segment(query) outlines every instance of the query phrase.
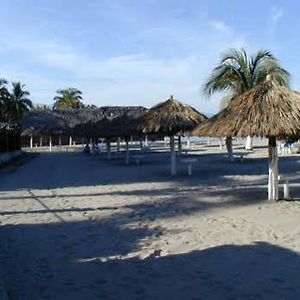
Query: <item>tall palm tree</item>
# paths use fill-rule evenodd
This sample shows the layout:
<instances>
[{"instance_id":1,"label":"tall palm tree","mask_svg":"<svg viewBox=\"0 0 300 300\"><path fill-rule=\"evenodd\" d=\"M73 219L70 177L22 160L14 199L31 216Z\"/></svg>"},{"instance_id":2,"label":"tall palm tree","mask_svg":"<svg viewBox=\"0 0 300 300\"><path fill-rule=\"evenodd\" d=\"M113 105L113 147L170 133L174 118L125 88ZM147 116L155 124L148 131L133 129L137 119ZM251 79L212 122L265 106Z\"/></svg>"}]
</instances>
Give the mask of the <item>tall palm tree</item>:
<instances>
[{"instance_id":1,"label":"tall palm tree","mask_svg":"<svg viewBox=\"0 0 300 300\"><path fill-rule=\"evenodd\" d=\"M28 111L29 110L34 107L33 106L32 101L27 97L31 95L30 94L29 91L25 90L25 85L20 82L12 82L12 90L8 95L8 96L5 100L6 105L5 112L5 116L8 122L16 121L20 120L24 112Z\"/></svg>"},{"instance_id":2,"label":"tall palm tree","mask_svg":"<svg viewBox=\"0 0 300 300\"><path fill-rule=\"evenodd\" d=\"M204 92L209 96L216 92L227 92L232 97L240 95L265 80L268 74L272 74L274 79L281 85L289 85L290 75L288 71L281 67L279 62L268 50L260 50L254 56L249 56L244 49L239 50L235 49L230 49L222 56L219 64L213 71L210 77L204 86ZM232 150L232 142L231 137L227 137L228 153L231 160L233 159Z\"/></svg>"},{"instance_id":3,"label":"tall palm tree","mask_svg":"<svg viewBox=\"0 0 300 300\"><path fill-rule=\"evenodd\" d=\"M7 101L9 97L9 93L7 89L7 81L4 79L0 79L0 121L2 122L7 121L4 119L6 119L5 115L7 110Z\"/></svg>"},{"instance_id":4,"label":"tall palm tree","mask_svg":"<svg viewBox=\"0 0 300 300\"><path fill-rule=\"evenodd\" d=\"M83 108L84 104L81 102L82 98L82 92L77 89L73 88L67 88L69 89L62 90L58 90L57 93L58 95L54 97L54 101L53 109L61 110L64 109L76 109Z\"/></svg>"}]
</instances>

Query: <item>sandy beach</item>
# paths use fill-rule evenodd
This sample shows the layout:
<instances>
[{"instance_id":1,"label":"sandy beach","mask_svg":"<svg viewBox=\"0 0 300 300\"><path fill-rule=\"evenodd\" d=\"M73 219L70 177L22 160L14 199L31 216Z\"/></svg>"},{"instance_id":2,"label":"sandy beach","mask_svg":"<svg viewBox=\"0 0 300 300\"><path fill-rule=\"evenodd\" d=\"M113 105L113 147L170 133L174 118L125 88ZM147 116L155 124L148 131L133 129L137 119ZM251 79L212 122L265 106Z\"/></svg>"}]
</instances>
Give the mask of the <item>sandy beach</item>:
<instances>
[{"instance_id":1,"label":"sandy beach","mask_svg":"<svg viewBox=\"0 0 300 300\"><path fill-rule=\"evenodd\" d=\"M169 174L169 152L146 153L139 167L135 163L125 166L123 157L109 161L99 156L91 156L80 153L42 153L21 165L0 170L0 273L9 299L240 299L300 299L300 284L299 280L300 264L300 201L267 202L267 149L261 146L251 153L247 153L240 147L235 150L238 156L243 152L244 160L231 163L226 160L225 151L220 152L217 144L208 146L202 145L189 154L199 160L194 166L192 177L187 175L186 165L178 163L178 175L172 179ZM300 155L294 154L279 158L280 175L288 176L291 183L291 196L300 199L299 170Z\"/></svg>"}]
</instances>

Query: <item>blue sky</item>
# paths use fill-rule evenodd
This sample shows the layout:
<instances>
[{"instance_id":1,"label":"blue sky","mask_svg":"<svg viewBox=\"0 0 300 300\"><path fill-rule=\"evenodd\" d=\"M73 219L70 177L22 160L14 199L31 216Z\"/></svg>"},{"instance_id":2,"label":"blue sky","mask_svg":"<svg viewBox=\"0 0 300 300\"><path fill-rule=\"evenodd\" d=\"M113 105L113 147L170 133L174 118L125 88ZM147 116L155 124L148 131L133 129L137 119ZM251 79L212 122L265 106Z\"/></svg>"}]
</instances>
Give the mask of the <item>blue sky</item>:
<instances>
[{"instance_id":1,"label":"blue sky","mask_svg":"<svg viewBox=\"0 0 300 300\"><path fill-rule=\"evenodd\" d=\"M300 89L300 23L299 14L300 4L296 1L290 1L184 0L84 0L0 0L0 25L1 29L0 54L1 77L11 80L21 80L31 92L32 100L36 103L52 104L56 90L71 87L82 90L85 103L101 105L143 105L148 107L166 99L172 94L181 101L192 105L201 111L213 113L218 111L220 95L215 95L209 100L204 100L201 87L217 62L222 52L231 47L243 47L251 53L261 48L268 49L279 58L283 66L291 72L293 88Z\"/></svg>"}]
</instances>

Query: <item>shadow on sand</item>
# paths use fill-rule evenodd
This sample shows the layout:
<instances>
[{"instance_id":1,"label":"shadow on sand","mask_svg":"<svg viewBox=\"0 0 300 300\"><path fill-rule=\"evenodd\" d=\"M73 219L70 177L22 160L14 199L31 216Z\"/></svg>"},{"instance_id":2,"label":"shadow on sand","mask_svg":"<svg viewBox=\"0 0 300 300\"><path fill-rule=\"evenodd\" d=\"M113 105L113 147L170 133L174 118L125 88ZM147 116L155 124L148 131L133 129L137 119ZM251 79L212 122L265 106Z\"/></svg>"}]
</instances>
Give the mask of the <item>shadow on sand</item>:
<instances>
[{"instance_id":1,"label":"shadow on sand","mask_svg":"<svg viewBox=\"0 0 300 300\"><path fill-rule=\"evenodd\" d=\"M147 257L140 257L132 252L148 247L146 237L155 239L158 230L146 228L133 229L114 226L113 222L107 223L90 221L84 222L7 226L1 230L1 240L5 231L7 242L2 247L1 265L4 272L4 279L8 294L13 299L151 299L296 299L300 298L299 274L300 270L300 256L291 250L263 242L246 245L224 245L180 254L161 256L159 250L150 249ZM158 237L163 238L164 231Z\"/></svg>"}]
</instances>

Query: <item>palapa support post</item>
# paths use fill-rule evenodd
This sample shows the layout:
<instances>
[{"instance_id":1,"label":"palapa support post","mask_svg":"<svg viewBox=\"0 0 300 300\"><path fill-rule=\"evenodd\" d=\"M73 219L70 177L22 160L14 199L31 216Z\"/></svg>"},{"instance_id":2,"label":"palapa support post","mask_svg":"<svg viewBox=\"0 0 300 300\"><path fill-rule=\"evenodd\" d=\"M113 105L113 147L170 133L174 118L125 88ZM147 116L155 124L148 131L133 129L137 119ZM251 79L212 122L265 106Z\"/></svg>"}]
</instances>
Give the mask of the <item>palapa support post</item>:
<instances>
[{"instance_id":1,"label":"palapa support post","mask_svg":"<svg viewBox=\"0 0 300 300\"><path fill-rule=\"evenodd\" d=\"M40 136L39 146L42 147L43 145L43 138L44 137Z\"/></svg>"},{"instance_id":2,"label":"palapa support post","mask_svg":"<svg viewBox=\"0 0 300 300\"><path fill-rule=\"evenodd\" d=\"M139 140L140 145L140 149L142 152L143 148L143 143L142 139Z\"/></svg>"},{"instance_id":3,"label":"palapa support post","mask_svg":"<svg viewBox=\"0 0 300 300\"><path fill-rule=\"evenodd\" d=\"M190 149L190 136L187 136L187 149Z\"/></svg>"},{"instance_id":4,"label":"palapa support post","mask_svg":"<svg viewBox=\"0 0 300 300\"><path fill-rule=\"evenodd\" d=\"M279 200L278 185L278 157L276 143L276 138L274 137L269 137L268 143L269 157L269 171L268 192L268 199L271 200L275 200L275 201Z\"/></svg>"},{"instance_id":5,"label":"palapa support post","mask_svg":"<svg viewBox=\"0 0 300 300\"><path fill-rule=\"evenodd\" d=\"M121 139L119 136L117 139L117 144L116 148L117 152L120 152L120 143Z\"/></svg>"},{"instance_id":6,"label":"palapa support post","mask_svg":"<svg viewBox=\"0 0 300 300\"><path fill-rule=\"evenodd\" d=\"M233 162L234 160L233 156L233 152L232 137L226 137L226 146L228 154L228 158L230 162Z\"/></svg>"},{"instance_id":7,"label":"palapa support post","mask_svg":"<svg viewBox=\"0 0 300 300\"><path fill-rule=\"evenodd\" d=\"M126 150L126 154L125 161L126 165L129 165L130 156L129 145L129 141L126 137L126 142L125 140L126 144L126 147L125 145Z\"/></svg>"},{"instance_id":8,"label":"palapa support post","mask_svg":"<svg viewBox=\"0 0 300 300\"><path fill-rule=\"evenodd\" d=\"M62 140L60 134L59 136L59 150L61 153L62 149Z\"/></svg>"},{"instance_id":9,"label":"palapa support post","mask_svg":"<svg viewBox=\"0 0 300 300\"><path fill-rule=\"evenodd\" d=\"M222 151L223 149L223 143L222 138L219 138L219 150Z\"/></svg>"},{"instance_id":10,"label":"palapa support post","mask_svg":"<svg viewBox=\"0 0 300 300\"><path fill-rule=\"evenodd\" d=\"M49 150L52 151L52 137L50 134L49 139Z\"/></svg>"},{"instance_id":11,"label":"palapa support post","mask_svg":"<svg viewBox=\"0 0 300 300\"><path fill-rule=\"evenodd\" d=\"M30 139L30 147L32 150L33 146L33 137L31 134Z\"/></svg>"},{"instance_id":12,"label":"palapa support post","mask_svg":"<svg viewBox=\"0 0 300 300\"><path fill-rule=\"evenodd\" d=\"M175 176L177 173L176 165L176 161L175 144L175 140L174 136L170 136L170 141L171 157L171 176Z\"/></svg>"},{"instance_id":13,"label":"palapa support post","mask_svg":"<svg viewBox=\"0 0 300 300\"><path fill-rule=\"evenodd\" d=\"M107 139L107 159L110 160L111 158L111 144L110 139Z\"/></svg>"},{"instance_id":14,"label":"palapa support post","mask_svg":"<svg viewBox=\"0 0 300 300\"><path fill-rule=\"evenodd\" d=\"M181 137L179 134L178 139L178 155L181 156L182 152L182 146Z\"/></svg>"},{"instance_id":15,"label":"palapa support post","mask_svg":"<svg viewBox=\"0 0 300 300\"><path fill-rule=\"evenodd\" d=\"M246 138L245 149L248 150L253 150L253 143L252 138L251 136L247 136Z\"/></svg>"}]
</instances>

